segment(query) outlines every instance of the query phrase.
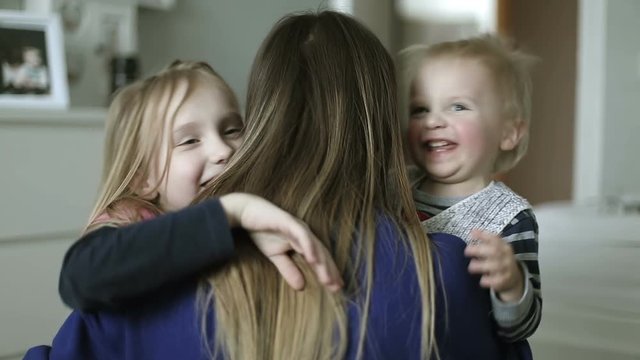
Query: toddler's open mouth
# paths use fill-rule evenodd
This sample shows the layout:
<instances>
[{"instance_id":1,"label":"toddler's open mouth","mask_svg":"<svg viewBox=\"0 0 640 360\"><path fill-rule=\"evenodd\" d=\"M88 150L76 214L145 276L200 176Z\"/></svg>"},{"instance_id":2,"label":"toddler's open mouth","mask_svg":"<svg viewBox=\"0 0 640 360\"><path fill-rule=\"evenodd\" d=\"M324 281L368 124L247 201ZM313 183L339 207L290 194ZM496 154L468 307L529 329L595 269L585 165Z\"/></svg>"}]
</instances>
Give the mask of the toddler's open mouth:
<instances>
[{"instance_id":1,"label":"toddler's open mouth","mask_svg":"<svg viewBox=\"0 0 640 360\"><path fill-rule=\"evenodd\" d=\"M445 140L431 140L423 143L423 147L427 149L429 151L440 151L449 150L455 147L456 145L455 143Z\"/></svg>"}]
</instances>

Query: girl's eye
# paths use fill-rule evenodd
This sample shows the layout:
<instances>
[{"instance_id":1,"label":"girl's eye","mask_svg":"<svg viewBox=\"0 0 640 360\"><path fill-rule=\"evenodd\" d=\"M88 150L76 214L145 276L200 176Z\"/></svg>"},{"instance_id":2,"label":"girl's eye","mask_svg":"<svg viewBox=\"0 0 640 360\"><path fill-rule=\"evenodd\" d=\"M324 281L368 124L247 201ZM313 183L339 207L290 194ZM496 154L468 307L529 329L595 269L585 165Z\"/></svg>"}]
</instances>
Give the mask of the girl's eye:
<instances>
[{"instance_id":1,"label":"girl's eye","mask_svg":"<svg viewBox=\"0 0 640 360\"><path fill-rule=\"evenodd\" d=\"M452 111L462 111L467 110L469 109L465 106L461 104L453 104L451 107Z\"/></svg>"},{"instance_id":2,"label":"girl's eye","mask_svg":"<svg viewBox=\"0 0 640 360\"><path fill-rule=\"evenodd\" d=\"M178 144L178 146L191 145L198 143L199 141L199 140L194 138L192 139L188 139L183 141Z\"/></svg>"},{"instance_id":3,"label":"girl's eye","mask_svg":"<svg viewBox=\"0 0 640 360\"><path fill-rule=\"evenodd\" d=\"M223 135L227 137L237 137L241 135L243 131L243 128L241 127L232 127L224 130Z\"/></svg>"},{"instance_id":4,"label":"girl's eye","mask_svg":"<svg viewBox=\"0 0 640 360\"><path fill-rule=\"evenodd\" d=\"M425 114L430 112L429 108L428 107L418 106L419 107L415 107L411 108L410 113L411 116L415 116Z\"/></svg>"}]
</instances>

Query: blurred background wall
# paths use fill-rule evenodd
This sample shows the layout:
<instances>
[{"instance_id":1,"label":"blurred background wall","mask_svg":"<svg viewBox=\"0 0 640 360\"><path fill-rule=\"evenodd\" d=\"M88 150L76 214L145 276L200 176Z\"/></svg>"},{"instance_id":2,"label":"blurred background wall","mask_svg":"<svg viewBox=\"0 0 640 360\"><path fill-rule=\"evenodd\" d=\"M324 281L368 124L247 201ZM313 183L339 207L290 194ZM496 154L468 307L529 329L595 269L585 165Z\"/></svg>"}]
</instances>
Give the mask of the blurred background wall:
<instances>
[{"instance_id":1,"label":"blurred background wall","mask_svg":"<svg viewBox=\"0 0 640 360\"><path fill-rule=\"evenodd\" d=\"M517 192L521 193L534 204L554 200L570 200L572 195L574 148L575 103L578 21L578 0L558 1L520 1L504 0L501 15L501 31L517 40L529 51L539 57L539 62L535 65L533 73L533 86L534 86L530 140L528 153L515 169L507 174L505 181Z\"/></svg>"}]
</instances>

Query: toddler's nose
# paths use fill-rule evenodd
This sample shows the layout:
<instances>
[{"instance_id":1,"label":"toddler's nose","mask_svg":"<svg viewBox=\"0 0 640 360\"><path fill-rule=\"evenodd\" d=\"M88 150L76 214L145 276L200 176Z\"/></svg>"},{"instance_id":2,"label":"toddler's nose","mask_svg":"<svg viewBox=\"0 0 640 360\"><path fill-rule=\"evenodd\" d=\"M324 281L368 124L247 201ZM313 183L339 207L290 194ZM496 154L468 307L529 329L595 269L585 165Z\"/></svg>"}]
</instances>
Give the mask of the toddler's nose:
<instances>
[{"instance_id":1,"label":"toddler's nose","mask_svg":"<svg viewBox=\"0 0 640 360\"><path fill-rule=\"evenodd\" d=\"M426 118L426 125L428 129L434 129L441 128L445 126L445 122L443 118L439 115L435 113L431 112L433 113L428 114Z\"/></svg>"}]
</instances>

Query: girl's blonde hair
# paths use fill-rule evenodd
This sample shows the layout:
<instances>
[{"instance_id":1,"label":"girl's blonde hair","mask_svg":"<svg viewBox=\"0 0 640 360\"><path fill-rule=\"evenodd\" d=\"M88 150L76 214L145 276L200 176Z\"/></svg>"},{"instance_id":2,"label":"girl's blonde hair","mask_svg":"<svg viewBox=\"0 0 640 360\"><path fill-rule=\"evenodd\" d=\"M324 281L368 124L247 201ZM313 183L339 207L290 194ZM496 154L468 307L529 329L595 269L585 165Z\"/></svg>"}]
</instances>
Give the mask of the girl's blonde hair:
<instances>
[{"instance_id":1,"label":"girl's blonde hair","mask_svg":"<svg viewBox=\"0 0 640 360\"><path fill-rule=\"evenodd\" d=\"M253 65L248 88L245 141L224 172L204 191L198 200L235 191L249 192L267 198L306 222L330 250L345 279L348 299L364 299L356 302L362 315L357 342L358 355L362 356L374 271L386 271L375 267L373 253L376 240L376 223L389 221L397 227L398 246L410 249L415 263L422 301L422 358L428 358L433 348L433 278L430 243L418 220L405 170L400 125L397 115L396 84L392 59L375 35L351 17L326 10L317 14L289 15L276 24L261 46ZM304 291L298 292L288 286L270 262L255 249L250 241L240 241L236 259L210 276L206 285L201 287L204 328L208 330L206 312L212 305L216 315L214 356L221 352L232 359L331 359L344 357L347 345L347 298L332 294L319 285L309 266L295 254L294 259L303 270L307 283Z\"/></svg>"},{"instance_id":2,"label":"girl's blonde hair","mask_svg":"<svg viewBox=\"0 0 640 360\"><path fill-rule=\"evenodd\" d=\"M405 133L409 119L409 103L411 87L422 65L429 60L446 57L478 60L490 73L500 97L504 100L503 115L504 119L523 122L525 129L523 135L518 144L513 150L501 152L494 167L494 172L504 172L514 167L522 158L527 150L529 139L529 126L531 118L532 83L530 71L537 58L517 48L513 42L505 38L494 35L486 34L485 35L462 40L439 43L431 46L419 45L410 46L399 53L399 82L401 105L401 116Z\"/></svg>"},{"instance_id":3,"label":"girl's blonde hair","mask_svg":"<svg viewBox=\"0 0 640 360\"><path fill-rule=\"evenodd\" d=\"M222 78L205 62L175 61L167 68L148 78L138 81L123 88L116 93L109 108L106 125L103 170L99 194L85 231L89 231L106 224L119 225L142 220L145 212L160 213L162 209L157 206L156 201L141 193L141 184L148 177L151 170L161 156L167 156L166 167L159 173L164 176L169 166L169 152L160 155L161 144L168 121L172 123L182 104L200 82L207 81L225 90L237 108L237 103L234 93Z\"/></svg>"}]
</instances>

